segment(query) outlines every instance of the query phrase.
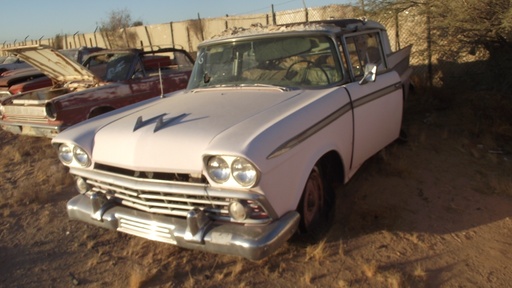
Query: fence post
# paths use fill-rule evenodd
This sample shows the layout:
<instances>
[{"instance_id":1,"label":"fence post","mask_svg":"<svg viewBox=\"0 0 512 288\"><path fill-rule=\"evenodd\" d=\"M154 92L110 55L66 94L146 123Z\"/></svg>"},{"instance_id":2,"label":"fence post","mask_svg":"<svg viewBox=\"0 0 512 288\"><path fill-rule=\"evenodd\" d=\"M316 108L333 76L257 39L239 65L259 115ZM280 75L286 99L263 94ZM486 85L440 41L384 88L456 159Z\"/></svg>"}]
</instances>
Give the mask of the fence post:
<instances>
[{"instance_id":1,"label":"fence post","mask_svg":"<svg viewBox=\"0 0 512 288\"><path fill-rule=\"evenodd\" d=\"M96 34L98 27L96 27L93 33L94 38L95 42L95 45L94 46L91 44L92 47L98 46L98 43Z\"/></svg>"},{"instance_id":2,"label":"fence post","mask_svg":"<svg viewBox=\"0 0 512 288\"><path fill-rule=\"evenodd\" d=\"M427 12L426 24L427 26L427 53L428 57L427 61L428 61L427 67L428 87L428 88L432 88L433 86L433 78L432 57L432 46L431 25L431 15L430 6L428 2L427 3L427 8L426 6Z\"/></svg>"},{"instance_id":3,"label":"fence post","mask_svg":"<svg viewBox=\"0 0 512 288\"><path fill-rule=\"evenodd\" d=\"M308 23L309 23L309 18L308 9L306 5L305 0L301 1L303 2L303 4L305 12L305 22Z\"/></svg>"},{"instance_id":4,"label":"fence post","mask_svg":"<svg viewBox=\"0 0 512 288\"><path fill-rule=\"evenodd\" d=\"M151 39L149 33L147 26L147 25L144 26L146 34L149 44L151 51L153 51L153 47Z\"/></svg>"},{"instance_id":5,"label":"fence post","mask_svg":"<svg viewBox=\"0 0 512 288\"><path fill-rule=\"evenodd\" d=\"M400 44L399 25L399 20L398 16L399 12L398 10L395 10L395 36L396 44L395 42L396 47L395 48L396 50L400 50L401 45Z\"/></svg>"},{"instance_id":6,"label":"fence post","mask_svg":"<svg viewBox=\"0 0 512 288\"><path fill-rule=\"evenodd\" d=\"M189 27L188 24L186 28L187 36L187 43L189 47L188 46L188 51L192 51L192 45L190 35Z\"/></svg>"},{"instance_id":7,"label":"fence post","mask_svg":"<svg viewBox=\"0 0 512 288\"><path fill-rule=\"evenodd\" d=\"M274 10L274 6L272 3L271 7L272 19L272 24L275 25L276 25L276 15Z\"/></svg>"},{"instance_id":8,"label":"fence post","mask_svg":"<svg viewBox=\"0 0 512 288\"><path fill-rule=\"evenodd\" d=\"M175 48L174 32L173 29L173 22L168 23L170 24L170 30L172 45L173 48Z\"/></svg>"},{"instance_id":9,"label":"fence post","mask_svg":"<svg viewBox=\"0 0 512 288\"><path fill-rule=\"evenodd\" d=\"M204 35L202 23L199 12L198 14L198 18L199 26L201 34L201 41L204 41Z\"/></svg>"}]
</instances>

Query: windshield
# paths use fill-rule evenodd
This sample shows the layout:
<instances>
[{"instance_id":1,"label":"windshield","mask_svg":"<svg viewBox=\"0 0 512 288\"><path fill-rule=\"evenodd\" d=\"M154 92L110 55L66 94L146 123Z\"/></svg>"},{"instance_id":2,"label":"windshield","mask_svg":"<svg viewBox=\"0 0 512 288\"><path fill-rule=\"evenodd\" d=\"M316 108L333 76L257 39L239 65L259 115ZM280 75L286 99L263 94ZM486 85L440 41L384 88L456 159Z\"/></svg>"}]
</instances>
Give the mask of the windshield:
<instances>
[{"instance_id":1,"label":"windshield","mask_svg":"<svg viewBox=\"0 0 512 288\"><path fill-rule=\"evenodd\" d=\"M291 36L285 37L262 38L203 46L198 53L192 76L188 87L189 89L205 87L258 85L269 85L285 87L289 86L309 88L319 87L342 81L342 75L335 46L329 37L323 36Z\"/></svg>"},{"instance_id":2,"label":"windshield","mask_svg":"<svg viewBox=\"0 0 512 288\"><path fill-rule=\"evenodd\" d=\"M61 49L63 50L59 50L59 52L69 59L73 60L74 61L78 62L78 49Z\"/></svg>"},{"instance_id":3,"label":"windshield","mask_svg":"<svg viewBox=\"0 0 512 288\"><path fill-rule=\"evenodd\" d=\"M19 58L15 56L8 56L4 61L2 64L11 64L15 63L20 62Z\"/></svg>"},{"instance_id":4,"label":"windshield","mask_svg":"<svg viewBox=\"0 0 512 288\"><path fill-rule=\"evenodd\" d=\"M105 81L111 82L122 81L129 79L131 77L130 73L133 61L136 55L132 53L106 53L104 54L99 54L89 57L84 64L84 66L101 79Z\"/></svg>"}]
</instances>

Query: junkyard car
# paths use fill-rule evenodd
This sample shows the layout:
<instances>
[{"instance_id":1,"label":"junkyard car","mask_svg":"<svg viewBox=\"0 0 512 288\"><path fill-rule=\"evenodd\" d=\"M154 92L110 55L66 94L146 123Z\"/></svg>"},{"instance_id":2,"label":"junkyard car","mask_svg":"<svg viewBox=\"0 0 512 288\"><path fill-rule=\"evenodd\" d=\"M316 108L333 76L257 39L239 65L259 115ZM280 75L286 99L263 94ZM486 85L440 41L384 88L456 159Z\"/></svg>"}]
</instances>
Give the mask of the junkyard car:
<instances>
[{"instance_id":1,"label":"junkyard car","mask_svg":"<svg viewBox=\"0 0 512 288\"><path fill-rule=\"evenodd\" d=\"M9 57L8 55L0 65L0 74L5 72L8 71L26 68L30 68L30 64L29 64L25 62L21 59L15 56L11 55Z\"/></svg>"},{"instance_id":2,"label":"junkyard car","mask_svg":"<svg viewBox=\"0 0 512 288\"><path fill-rule=\"evenodd\" d=\"M298 231L313 238L325 231L332 216L335 182L346 183L368 158L399 137L404 100L407 95L411 70L408 61L411 47L392 53L385 28L376 22L347 19L305 24L235 29L199 45L195 66L187 89L133 105L82 123L62 133L52 140L61 161L68 166L80 193L67 203L69 217L99 226L192 249L237 255L256 260L269 255Z\"/></svg>"},{"instance_id":3,"label":"junkyard car","mask_svg":"<svg viewBox=\"0 0 512 288\"><path fill-rule=\"evenodd\" d=\"M6 71L0 75L0 101L6 97L16 94L45 87L51 87L53 83L51 79L46 76L42 71L33 67L27 68ZM89 54L103 50L103 48L95 47L79 47L81 48L59 50L60 53L81 64Z\"/></svg>"},{"instance_id":4,"label":"junkyard car","mask_svg":"<svg viewBox=\"0 0 512 288\"><path fill-rule=\"evenodd\" d=\"M193 64L193 59L185 50L173 48L164 48L147 51L136 49L114 50L104 50L91 54L81 65L49 47L37 46L26 46L8 50L27 62L43 71L54 83L51 89L35 90L5 98L1 104L0 111L1 117L0 126L4 129L13 133L34 136L54 137L57 133L79 122L118 108L170 92L186 88Z\"/></svg>"}]
</instances>

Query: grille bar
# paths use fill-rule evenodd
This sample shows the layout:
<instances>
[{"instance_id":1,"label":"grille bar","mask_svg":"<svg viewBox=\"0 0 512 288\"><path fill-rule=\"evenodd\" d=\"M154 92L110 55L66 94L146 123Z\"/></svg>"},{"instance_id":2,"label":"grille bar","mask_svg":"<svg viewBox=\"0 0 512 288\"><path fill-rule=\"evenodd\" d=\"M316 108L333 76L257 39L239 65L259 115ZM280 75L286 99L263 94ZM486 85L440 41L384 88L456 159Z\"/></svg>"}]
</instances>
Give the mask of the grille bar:
<instances>
[{"instance_id":1,"label":"grille bar","mask_svg":"<svg viewBox=\"0 0 512 288\"><path fill-rule=\"evenodd\" d=\"M158 241L172 244L176 244L176 241L172 231L175 228L171 225L166 225L162 223L151 221L145 221L138 218L130 217L126 215L118 215L119 222L119 226L117 230L126 233L145 238Z\"/></svg>"},{"instance_id":2,"label":"grille bar","mask_svg":"<svg viewBox=\"0 0 512 288\"><path fill-rule=\"evenodd\" d=\"M196 207L200 208L213 213L228 215L227 208L231 200L227 198L208 197L206 193L202 195L189 195L181 193L176 193L169 191L161 191L157 192L149 191L140 191L111 184L104 183L90 179L86 182L94 187L91 189L96 192L100 192L120 200L123 205L149 212L154 213L185 217L188 211Z\"/></svg>"}]
</instances>

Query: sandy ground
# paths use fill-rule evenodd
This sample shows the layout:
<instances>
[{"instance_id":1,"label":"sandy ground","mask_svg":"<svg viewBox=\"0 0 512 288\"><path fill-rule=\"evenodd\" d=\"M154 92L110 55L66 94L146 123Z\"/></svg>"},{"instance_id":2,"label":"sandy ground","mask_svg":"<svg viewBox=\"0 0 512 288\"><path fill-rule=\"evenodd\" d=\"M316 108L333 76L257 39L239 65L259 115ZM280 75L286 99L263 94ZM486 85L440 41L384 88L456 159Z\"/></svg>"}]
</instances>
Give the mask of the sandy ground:
<instances>
[{"instance_id":1,"label":"sandy ground","mask_svg":"<svg viewBox=\"0 0 512 288\"><path fill-rule=\"evenodd\" d=\"M325 241L309 246L299 240L292 240L270 257L255 263L241 258L187 250L106 230L67 219L65 204L75 193L65 169L58 161L48 139L20 137L0 132L1 169L0 192L0 287L319 287L510 287L512 280L512 176L512 159L510 138L495 137L498 121L490 121L495 110L481 109L466 98L441 104L416 94L406 110L405 126L410 136L406 144L393 144L368 161L346 186L339 189L336 219Z\"/></svg>"}]
</instances>

